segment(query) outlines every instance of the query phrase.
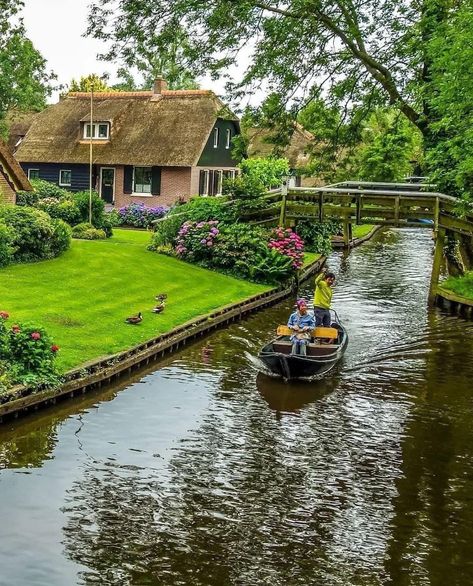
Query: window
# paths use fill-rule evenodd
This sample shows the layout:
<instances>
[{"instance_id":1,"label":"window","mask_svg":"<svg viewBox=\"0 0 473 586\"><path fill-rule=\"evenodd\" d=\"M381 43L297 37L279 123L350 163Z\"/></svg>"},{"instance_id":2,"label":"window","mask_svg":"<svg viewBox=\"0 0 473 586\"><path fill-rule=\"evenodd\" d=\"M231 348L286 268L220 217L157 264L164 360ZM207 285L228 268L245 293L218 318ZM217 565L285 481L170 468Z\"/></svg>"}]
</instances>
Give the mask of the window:
<instances>
[{"instance_id":1,"label":"window","mask_svg":"<svg viewBox=\"0 0 473 586\"><path fill-rule=\"evenodd\" d=\"M231 143L231 131L230 129L226 129L226 142L225 147L226 149L230 149Z\"/></svg>"},{"instance_id":2,"label":"window","mask_svg":"<svg viewBox=\"0 0 473 586\"><path fill-rule=\"evenodd\" d=\"M214 128L213 139L213 146L214 148L218 148L219 142L219 137L220 131L219 133L219 128Z\"/></svg>"},{"instance_id":3,"label":"window","mask_svg":"<svg viewBox=\"0 0 473 586\"><path fill-rule=\"evenodd\" d=\"M59 173L59 184L60 186L69 187L71 186L71 181L72 177L71 170L60 170Z\"/></svg>"},{"instance_id":4,"label":"window","mask_svg":"<svg viewBox=\"0 0 473 586\"><path fill-rule=\"evenodd\" d=\"M39 169L28 169L28 179L30 180L39 179Z\"/></svg>"},{"instance_id":5,"label":"window","mask_svg":"<svg viewBox=\"0 0 473 586\"><path fill-rule=\"evenodd\" d=\"M206 196L208 195L209 187L209 171L205 170L201 170L200 172L199 183L199 195L202 196Z\"/></svg>"},{"instance_id":6,"label":"window","mask_svg":"<svg viewBox=\"0 0 473 586\"><path fill-rule=\"evenodd\" d=\"M217 176L217 184L216 195L220 196L221 194L222 196L223 172L221 171L215 171L215 175Z\"/></svg>"},{"instance_id":7,"label":"window","mask_svg":"<svg viewBox=\"0 0 473 586\"><path fill-rule=\"evenodd\" d=\"M152 171L152 167L134 167L133 188L133 193L147 194L151 194Z\"/></svg>"},{"instance_id":8,"label":"window","mask_svg":"<svg viewBox=\"0 0 473 586\"><path fill-rule=\"evenodd\" d=\"M89 122L84 125L84 132L83 137L89 139L91 138L91 131L92 133L92 138L98 140L107 140L109 137L109 123L93 123L92 126Z\"/></svg>"}]
</instances>

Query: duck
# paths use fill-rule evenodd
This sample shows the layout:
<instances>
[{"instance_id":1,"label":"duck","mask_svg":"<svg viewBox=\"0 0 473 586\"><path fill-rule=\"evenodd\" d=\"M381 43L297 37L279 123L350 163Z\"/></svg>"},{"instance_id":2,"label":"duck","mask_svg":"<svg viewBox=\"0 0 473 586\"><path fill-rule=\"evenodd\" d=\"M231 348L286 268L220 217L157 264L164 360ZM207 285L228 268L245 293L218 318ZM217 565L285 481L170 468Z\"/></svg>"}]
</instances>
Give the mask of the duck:
<instances>
[{"instance_id":1,"label":"duck","mask_svg":"<svg viewBox=\"0 0 473 586\"><path fill-rule=\"evenodd\" d=\"M125 320L126 323L134 325L141 323L142 319L143 319L142 314L140 311L137 315L128 317Z\"/></svg>"},{"instance_id":2,"label":"duck","mask_svg":"<svg viewBox=\"0 0 473 586\"><path fill-rule=\"evenodd\" d=\"M161 302L167 299L167 294L165 293L161 293L155 296L155 298L156 300Z\"/></svg>"},{"instance_id":3,"label":"duck","mask_svg":"<svg viewBox=\"0 0 473 586\"><path fill-rule=\"evenodd\" d=\"M154 313L160 313L164 311L165 305L164 301L162 301L152 309L153 314Z\"/></svg>"}]
</instances>

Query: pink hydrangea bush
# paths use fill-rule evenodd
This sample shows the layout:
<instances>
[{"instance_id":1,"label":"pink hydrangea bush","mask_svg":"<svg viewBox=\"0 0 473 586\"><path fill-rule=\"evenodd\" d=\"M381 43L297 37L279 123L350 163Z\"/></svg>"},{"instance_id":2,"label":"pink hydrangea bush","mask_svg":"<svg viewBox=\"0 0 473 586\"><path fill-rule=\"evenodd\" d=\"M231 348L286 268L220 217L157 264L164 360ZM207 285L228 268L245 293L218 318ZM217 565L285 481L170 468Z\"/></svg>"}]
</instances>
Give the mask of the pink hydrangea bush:
<instances>
[{"instance_id":1,"label":"pink hydrangea bush","mask_svg":"<svg viewBox=\"0 0 473 586\"><path fill-rule=\"evenodd\" d=\"M213 248L217 242L220 233L218 220L200 221L202 222L187 221L181 226L176 240L175 251L178 256L186 260L201 261L211 258Z\"/></svg>"},{"instance_id":2,"label":"pink hydrangea bush","mask_svg":"<svg viewBox=\"0 0 473 586\"><path fill-rule=\"evenodd\" d=\"M285 256L292 258L292 267L296 270L300 269L303 265L304 247L304 243L300 236L294 232L289 228L285 229L280 227L273 230L268 244L269 248L273 249Z\"/></svg>"}]
</instances>

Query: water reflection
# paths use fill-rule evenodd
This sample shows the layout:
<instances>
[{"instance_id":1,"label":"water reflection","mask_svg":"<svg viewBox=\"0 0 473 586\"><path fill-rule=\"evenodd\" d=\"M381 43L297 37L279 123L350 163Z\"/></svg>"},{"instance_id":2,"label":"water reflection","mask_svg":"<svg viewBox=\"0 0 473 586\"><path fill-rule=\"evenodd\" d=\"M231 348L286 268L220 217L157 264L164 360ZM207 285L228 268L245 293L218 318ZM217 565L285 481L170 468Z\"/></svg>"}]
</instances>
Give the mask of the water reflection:
<instances>
[{"instance_id":1,"label":"water reflection","mask_svg":"<svg viewBox=\"0 0 473 586\"><path fill-rule=\"evenodd\" d=\"M247 356L255 353L272 334L273 327L287 318L293 300L221 331L161 363L161 368L136 379L125 391L91 397L82 403L0 430L3 447L0 476L0 561L2 565L0 584L100 584L305 585L465 585L473 582L473 568L469 556L473 534L473 439L471 394L473 325L425 308L432 243L428 232L391 231L346 257L336 254L331 262L340 275L335 296L336 307L351 335L344 361L326 379L309 384L287 383L257 373ZM40 497L29 508L32 493Z\"/></svg>"}]
</instances>

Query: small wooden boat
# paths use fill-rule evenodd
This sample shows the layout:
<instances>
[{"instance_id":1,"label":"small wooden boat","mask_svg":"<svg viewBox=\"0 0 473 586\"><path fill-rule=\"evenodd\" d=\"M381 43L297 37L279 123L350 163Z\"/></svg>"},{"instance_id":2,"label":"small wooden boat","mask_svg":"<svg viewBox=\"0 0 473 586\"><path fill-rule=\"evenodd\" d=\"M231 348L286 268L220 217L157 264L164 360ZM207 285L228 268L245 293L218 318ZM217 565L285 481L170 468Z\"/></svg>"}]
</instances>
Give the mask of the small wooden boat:
<instances>
[{"instance_id":1,"label":"small wooden boat","mask_svg":"<svg viewBox=\"0 0 473 586\"><path fill-rule=\"evenodd\" d=\"M348 334L338 319L336 313L332 312L332 323L330 328L319 327L312 331L311 341L306 347L307 355L291 355L292 345L290 337L293 332L285 326L278 326L277 337L262 348L258 357L273 374L287 379L310 378L326 373L333 368L342 357L348 344Z\"/></svg>"}]
</instances>

